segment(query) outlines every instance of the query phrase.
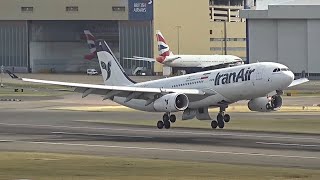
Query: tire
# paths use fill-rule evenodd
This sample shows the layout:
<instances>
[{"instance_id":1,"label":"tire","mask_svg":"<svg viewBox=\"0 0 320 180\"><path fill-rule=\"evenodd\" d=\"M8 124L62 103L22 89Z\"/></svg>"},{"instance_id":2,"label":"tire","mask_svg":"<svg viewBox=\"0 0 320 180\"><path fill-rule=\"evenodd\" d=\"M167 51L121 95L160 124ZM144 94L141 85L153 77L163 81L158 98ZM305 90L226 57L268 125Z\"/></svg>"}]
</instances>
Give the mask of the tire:
<instances>
[{"instance_id":1,"label":"tire","mask_svg":"<svg viewBox=\"0 0 320 180\"><path fill-rule=\"evenodd\" d=\"M176 117L173 113L171 116L170 114L170 122L175 123L176 121Z\"/></svg>"},{"instance_id":2,"label":"tire","mask_svg":"<svg viewBox=\"0 0 320 180\"><path fill-rule=\"evenodd\" d=\"M166 129L170 129L171 125L172 124L168 121L164 121L164 126Z\"/></svg>"},{"instance_id":3,"label":"tire","mask_svg":"<svg viewBox=\"0 0 320 180\"><path fill-rule=\"evenodd\" d=\"M218 127L221 129L223 129L225 125L224 121L219 121L218 123Z\"/></svg>"},{"instance_id":4,"label":"tire","mask_svg":"<svg viewBox=\"0 0 320 180\"><path fill-rule=\"evenodd\" d=\"M218 122L215 120L214 119L211 123L211 125L212 129L216 129L218 125Z\"/></svg>"},{"instance_id":5,"label":"tire","mask_svg":"<svg viewBox=\"0 0 320 180\"><path fill-rule=\"evenodd\" d=\"M225 114L224 119L224 121L228 123L230 120L231 119L229 114Z\"/></svg>"},{"instance_id":6,"label":"tire","mask_svg":"<svg viewBox=\"0 0 320 180\"><path fill-rule=\"evenodd\" d=\"M217 119L218 123L222 121L224 121L223 115L220 113L217 115Z\"/></svg>"},{"instance_id":7,"label":"tire","mask_svg":"<svg viewBox=\"0 0 320 180\"><path fill-rule=\"evenodd\" d=\"M164 122L162 121L158 121L157 123L157 127L158 129L162 129L164 126Z\"/></svg>"},{"instance_id":8,"label":"tire","mask_svg":"<svg viewBox=\"0 0 320 180\"><path fill-rule=\"evenodd\" d=\"M163 121L166 122L164 121L169 121L170 118L169 118L168 114L164 114L163 117Z\"/></svg>"}]
</instances>

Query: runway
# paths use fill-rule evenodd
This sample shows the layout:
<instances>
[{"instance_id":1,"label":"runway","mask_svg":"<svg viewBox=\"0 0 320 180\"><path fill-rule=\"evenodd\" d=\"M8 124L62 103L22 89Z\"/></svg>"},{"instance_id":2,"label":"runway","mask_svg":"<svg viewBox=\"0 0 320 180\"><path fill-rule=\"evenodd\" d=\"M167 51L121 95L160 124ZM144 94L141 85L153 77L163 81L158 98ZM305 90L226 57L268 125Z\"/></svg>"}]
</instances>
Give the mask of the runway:
<instances>
[{"instance_id":1,"label":"runway","mask_svg":"<svg viewBox=\"0 0 320 180\"><path fill-rule=\"evenodd\" d=\"M4 108L0 110L0 151L25 151L48 152L112 156L147 158L158 159L168 159L186 161L196 161L254 165L265 166L271 166L294 167L316 169L320 169L320 140L319 135L276 133L269 133L222 130L184 128L174 128L167 130L163 129L159 130L154 127L131 125L121 125L104 123L84 122L86 120L112 119L114 121L121 118L144 119L157 119L158 114L135 112L114 112L102 113L48 110L39 108L35 109L22 108L20 109L6 109ZM247 116L251 113L234 113L233 116Z\"/></svg>"}]
</instances>

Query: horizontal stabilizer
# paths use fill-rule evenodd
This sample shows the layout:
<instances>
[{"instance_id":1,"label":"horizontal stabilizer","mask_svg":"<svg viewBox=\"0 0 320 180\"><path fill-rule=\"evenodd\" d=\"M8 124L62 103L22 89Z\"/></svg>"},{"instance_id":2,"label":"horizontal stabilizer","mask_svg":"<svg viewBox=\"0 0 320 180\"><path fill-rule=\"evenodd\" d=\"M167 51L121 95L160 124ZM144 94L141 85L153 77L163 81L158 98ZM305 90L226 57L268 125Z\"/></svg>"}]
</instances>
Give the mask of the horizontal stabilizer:
<instances>
[{"instance_id":1,"label":"horizontal stabilizer","mask_svg":"<svg viewBox=\"0 0 320 180\"><path fill-rule=\"evenodd\" d=\"M150 62L155 62L155 59L151 58L143 57L137 57L135 56L131 58L125 57L123 57L123 59L132 60L138 60Z\"/></svg>"}]
</instances>

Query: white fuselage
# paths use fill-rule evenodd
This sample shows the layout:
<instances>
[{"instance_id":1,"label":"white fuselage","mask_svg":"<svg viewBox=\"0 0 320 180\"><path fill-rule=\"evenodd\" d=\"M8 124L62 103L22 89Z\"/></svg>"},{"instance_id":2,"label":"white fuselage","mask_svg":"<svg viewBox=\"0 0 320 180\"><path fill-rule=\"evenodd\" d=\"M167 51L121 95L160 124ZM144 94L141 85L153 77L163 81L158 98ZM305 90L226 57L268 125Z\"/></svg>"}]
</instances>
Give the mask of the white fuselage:
<instances>
[{"instance_id":1,"label":"white fuselage","mask_svg":"<svg viewBox=\"0 0 320 180\"><path fill-rule=\"evenodd\" d=\"M171 56L167 56L163 63L168 66L173 67L202 67L200 68L215 66L225 64L230 64L239 62L243 62L242 59L236 56L230 55L169 55ZM172 62L171 59L175 59Z\"/></svg>"},{"instance_id":2,"label":"white fuselage","mask_svg":"<svg viewBox=\"0 0 320 180\"><path fill-rule=\"evenodd\" d=\"M285 66L281 64L269 62L263 62L259 63L255 63L220 69L179 76L135 84L134 86L140 87L161 88L184 89L196 89L208 91L212 90L217 93L213 95L205 95L201 98L198 96L193 97L191 94L189 97L189 104L188 108L197 108L214 106L218 107L220 102L226 102L230 104L240 100L249 100L254 98L266 96L267 94L276 90L282 90L288 87L292 83L294 76L292 72ZM125 102L125 98L121 97L115 97L114 101L122 105L136 109L146 111L155 111L152 104L145 106L146 101L142 99L134 99L128 102ZM287 69L279 72L273 72L275 68Z\"/></svg>"}]
</instances>

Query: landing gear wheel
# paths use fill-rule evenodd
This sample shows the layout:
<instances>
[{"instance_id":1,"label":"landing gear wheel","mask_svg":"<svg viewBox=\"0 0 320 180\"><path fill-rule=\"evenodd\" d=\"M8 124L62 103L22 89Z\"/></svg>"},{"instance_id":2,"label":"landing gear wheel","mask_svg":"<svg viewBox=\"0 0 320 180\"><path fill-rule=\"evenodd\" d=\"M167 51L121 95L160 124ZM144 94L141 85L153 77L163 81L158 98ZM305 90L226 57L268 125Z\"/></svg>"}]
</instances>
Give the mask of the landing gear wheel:
<instances>
[{"instance_id":1,"label":"landing gear wheel","mask_svg":"<svg viewBox=\"0 0 320 180\"><path fill-rule=\"evenodd\" d=\"M164 122L162 121L158 121L157 124L158 129L162 129L164 126Z\"/></svg>"},{"instance_id":2,"label":"landing gear wheel","mask_svg":"<svg viewBox=\"0 0 320 180\"><path fill-rule=\"evenodd\" d=\"M224 117L224 121L228 123L230 120L230 115L229 114L225 114Z\"/></svg>"},{"instance_id":3,"label":"landing gear wheel","mask_svg":"<svg viewBox=\"0 0 320 180\"><path fill-rule=\"evenodd\" d=\"M176 123L176 117L173 113L171 116L170 114L170 122L174 123L175 121Z\"/></svg>"},{"instance_id":4,"label":"landing gear wheel","mask_svg":"<svg viewBox=\"0 0 320 180\"><path fill-rule=\"evenodd\" d=\"M222 114L220 112L217 116L218 127L221 129L224 128L224 124L225 126L224 122L224 118Z\"/></svg>"},{"instance_id":5,"label":"landing gear wheel","mask_svg":"<svg viewBox=\"0 0 320 180\"><path fill-rule=\"evenodd\" d=\"M215 120L214 119L211 123L211 125L212 129L216 129L218 125L218 122Z\"/></svg>"},{"instance_id":6,"label":"landing gear wheel","mask_svg":"<svg viewBox=\"0 0 320 180\"><path fill-rule=\"evenodd\" d=\"M170 121L164 121L164 126L167 130L168 129L172 126L171 125Z\"/></svg>"},{"instance_id":7,"label":"landing gear wheel","mask_svg":"<svg viewBox=\"0 0 320 180\"><path fill-rule=\"evenodd\" d=\"M166 122L164 121L169 121L169 116L166 112L163 116L163 121Z\"/></svg>"},{"instance_id":8,"label":"landing gear wheel","mask_svg":"<svg viewBox=\"0 0 320 180\"><path fill-rule=\"evenodd\" d=\"M223 121L224 121L224 118L222 114L220 112L217 116L217 120L218 122Z\"/></svg>"},{"instance_id":9,"label":"landing gear wheel","mask_svg":"<svg viewBox=\"0 0 320 180\"><path fill-rule=\"evenodd\" d=\"M218 121L218 127L221 129L223 129L225 124L224 121Z\"/></svg>"}]
</instances>

